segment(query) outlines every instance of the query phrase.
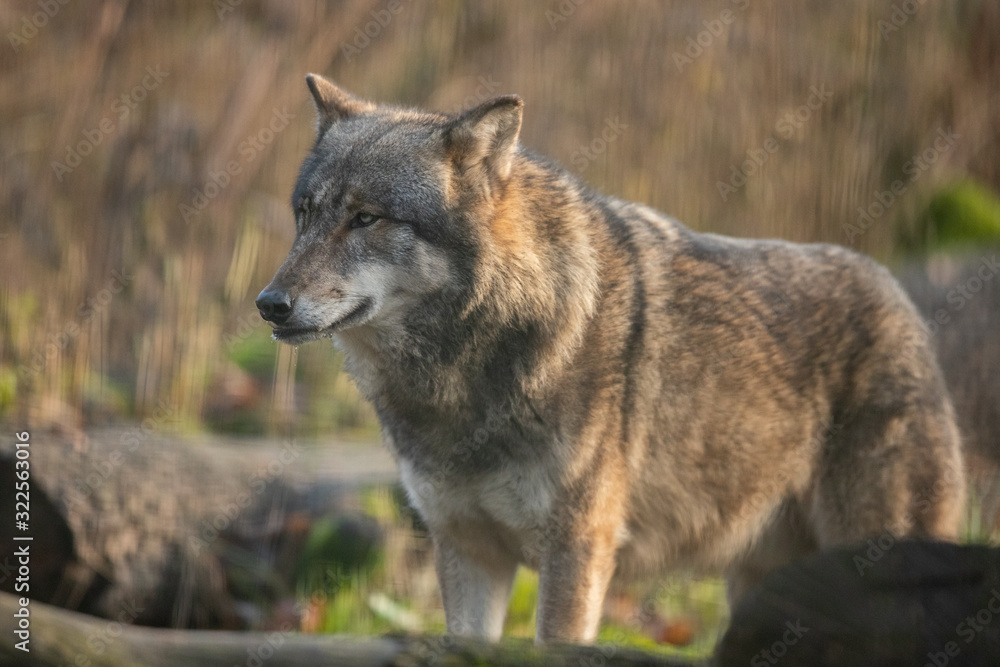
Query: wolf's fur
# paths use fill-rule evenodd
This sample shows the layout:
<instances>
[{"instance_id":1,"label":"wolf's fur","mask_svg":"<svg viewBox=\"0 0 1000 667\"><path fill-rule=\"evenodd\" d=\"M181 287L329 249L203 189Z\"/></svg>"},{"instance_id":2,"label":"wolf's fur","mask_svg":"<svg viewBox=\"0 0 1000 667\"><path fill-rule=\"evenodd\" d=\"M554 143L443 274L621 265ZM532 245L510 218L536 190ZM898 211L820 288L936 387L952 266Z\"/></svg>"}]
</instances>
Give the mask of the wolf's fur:
<instances>
[{"instance_id":1,"label":"wolf's fur","mask_svg":"<svg viewBox=\"0 0 1000 667\"><path fill-rule=\"evenodd\" d=\"M431 530L449 631L499 637L513 574L521 562L540 570L538 640L593 640L609 580L653 574L671 567L727 568L734 598L774 566L802 553L883 533L955 539L965 483L951 405L915 311L890 275L873 261L836 246L741 240L697 233L645 206L598 195L560 168L517 146L523 106L519 97L499 97L456 117L376 105L352 97L318 76L307 77L319 112L319 136L301 171L293 197L298 235L288 257L257 303L284 298L292 310L275 329L275 339L297 343L331 335L344 352L348 370L379 415L385 439L396 456L409 497Z\"/></svg>"}]
</instances>

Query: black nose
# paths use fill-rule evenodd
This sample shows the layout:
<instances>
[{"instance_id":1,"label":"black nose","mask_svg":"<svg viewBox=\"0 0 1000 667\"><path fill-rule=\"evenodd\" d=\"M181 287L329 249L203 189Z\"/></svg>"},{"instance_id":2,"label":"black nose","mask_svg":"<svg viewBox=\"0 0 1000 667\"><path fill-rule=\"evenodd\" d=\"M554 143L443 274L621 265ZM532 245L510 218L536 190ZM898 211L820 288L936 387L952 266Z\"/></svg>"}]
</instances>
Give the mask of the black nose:
<instances>
[{"instance_id":1,"label":"black nose","mask_svg":"<svg viewBox=\"0 0 1000 667\"><path fill-rule=\"evenodd\" d=\"M260 314L263 319L280 325L287 321L291 313L292 307L291 297L285 292L273 289L265 289L258 296L255 302Z\"/></svg>"}]
</instances>

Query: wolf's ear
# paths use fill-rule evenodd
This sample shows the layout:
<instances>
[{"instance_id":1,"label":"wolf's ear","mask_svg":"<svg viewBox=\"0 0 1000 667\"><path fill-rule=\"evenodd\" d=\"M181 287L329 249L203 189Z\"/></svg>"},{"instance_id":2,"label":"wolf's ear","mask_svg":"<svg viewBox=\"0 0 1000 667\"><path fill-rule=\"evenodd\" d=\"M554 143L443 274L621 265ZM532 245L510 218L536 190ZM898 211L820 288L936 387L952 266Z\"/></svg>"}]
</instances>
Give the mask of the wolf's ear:
<instances>
[{"instance_id":1,"label":"wolf's ear","mask_svg":"<svg viewBox=\"0 0 1000 667\"><path fill-rule=\"evenodd\" d=\"M522 118L523 100L515 95L507 95L490 100L463 113L450 124L447 130L447 148L452 157L464 171L481 166L488 173L504 181L509 176L516 148Z\"/></svg>"},{"instance_id":2,"label":"wolf's ear","mask_svg":"<svg viewBox=\"0 0 1000 667\"><path fill-rule=\"evenodd\" d=\"M349 116L371 110L376 107L372 103L356 98L320 75L308 74L306 80L314 101L317 111L318 134L322 134L334 123Z\"/></svg>"}]
</instances>

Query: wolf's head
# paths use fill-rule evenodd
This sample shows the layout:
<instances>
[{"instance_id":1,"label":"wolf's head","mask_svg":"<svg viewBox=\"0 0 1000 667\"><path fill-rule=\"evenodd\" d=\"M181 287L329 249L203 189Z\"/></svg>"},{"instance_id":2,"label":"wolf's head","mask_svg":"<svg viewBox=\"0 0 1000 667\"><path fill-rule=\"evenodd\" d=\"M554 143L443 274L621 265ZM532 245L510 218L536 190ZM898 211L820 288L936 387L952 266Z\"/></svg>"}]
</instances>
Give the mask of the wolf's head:
<instances>
[{"instance_id":1,"label":"wolf's head","mask_svg":"<svg viewBox=\"0 0 1000 667\"><path fill-rule=\"evenodd\" d=\"M517 96L499 97L454 117L377 105L355 98L318 75L306 76L318 113L316 142L303 164L291 201L295 216L296 237L290 253L256 301L261 316L273 325L276 340L297 344L363 325L391 327L446 291L471 280L489 228L481 222L498 206L515 158L523 104Z\"/></svg>"}]
</instances>

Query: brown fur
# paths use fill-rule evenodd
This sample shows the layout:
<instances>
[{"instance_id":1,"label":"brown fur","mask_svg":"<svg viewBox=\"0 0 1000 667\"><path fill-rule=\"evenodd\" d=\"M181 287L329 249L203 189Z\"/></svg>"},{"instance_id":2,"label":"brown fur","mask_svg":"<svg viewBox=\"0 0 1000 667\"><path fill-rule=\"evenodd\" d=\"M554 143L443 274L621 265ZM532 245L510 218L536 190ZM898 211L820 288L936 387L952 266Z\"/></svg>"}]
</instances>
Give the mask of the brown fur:
<instances>
[{"instance_id":1,"label":"brown fur","mask_svg":"<svg viewBox=\"0 0 1000 667\"><path fill-rule=\"evenodd\" d=\"M257 302L280 340L297 343L331 335L344 352L348 370L378 412L386 442L398 458L403 484L433 536L449 632L499 637L513 574L520 563L540 570L538 640L592 641L609 581L653 575L672 568L726 569L736 598L768 571L798 554L883 533L954 539L963 495L963 471L951 406L916 312L890 275L874 262L840 247L731 239L693 231L647 207L599 195L553 164L524 151L516 144L523 109L519 98L501 97L455 117L363 104L319 77L310 78L321 132L296 185L297 237L288 258Z\"/></svg>"}]
</instances>

